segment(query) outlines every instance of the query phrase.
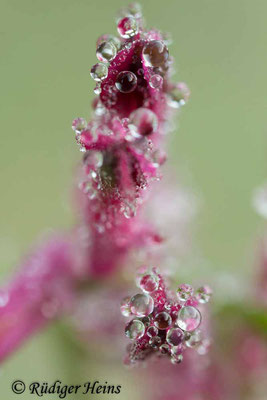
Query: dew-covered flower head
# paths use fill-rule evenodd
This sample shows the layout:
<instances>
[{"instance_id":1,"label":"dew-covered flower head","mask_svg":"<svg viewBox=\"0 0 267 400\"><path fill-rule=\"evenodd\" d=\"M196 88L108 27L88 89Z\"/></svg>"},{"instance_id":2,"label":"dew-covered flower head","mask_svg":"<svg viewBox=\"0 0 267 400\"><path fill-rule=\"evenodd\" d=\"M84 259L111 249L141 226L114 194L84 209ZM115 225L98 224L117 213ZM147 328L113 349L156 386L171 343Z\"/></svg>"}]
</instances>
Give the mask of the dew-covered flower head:
<instances>
[{"instance_id":1,"label":"dew-covered flower head","mask_svg":"<svg viewBox=\"0 0 267 400\"><path fill-rule=\"evenodd\" d=\"M141 292L126 298L122 301L121 308L122 314L129 319L125 328L125 334L132 341L127 348L127 356L125 362L131 364L145 359L149 356L156 354L169 357L172 363L180 363L183 358L183 354L186 348L196 348L200 354L204 354L207 350L209 346L209 341L201 331L200 328L202 317L200 310L201 306L209 301L212 294L211 290L208 286L204 286L195 291L191 285L185 284L181 284L177 289L176 293L168 289L162 276L158 272L155 267L150 270L144 272L138 276L137 283Z\"/></svg>"},{"instance_id":2,"label":"dew-covered flower head","mask_svg":"<svg viewBox=\"0 0 267 400\"><path fill-rule=\"evenodd\" d=\"M74 119L72 127L81 150L84 154L84 175L80 186L82 190L94 205L95 213L102 211L100 206L104 204L106 219L103 224L105 229L114 225L116 219L114 215L118 212L126 218L134 217L138 204L142 203L142 194L152 180L158 180L160 176L159 167L164 163L166 156L162 146L162 140L169 129L169 121L172 110L181 106L188 100L189 90L184 83L173 84L170 80L172 65L172 59L169 54L168 41L159 31L145 29L140 6L136 4L132 4L121 12L117 25L118 36L107 34L102 35L97 41L96 48L96 54L98 61L91 69L90 74L96 84L95 92L96 96L93 102L93 117L89 123L83 118Z\"/></svg>"}]
</instances>

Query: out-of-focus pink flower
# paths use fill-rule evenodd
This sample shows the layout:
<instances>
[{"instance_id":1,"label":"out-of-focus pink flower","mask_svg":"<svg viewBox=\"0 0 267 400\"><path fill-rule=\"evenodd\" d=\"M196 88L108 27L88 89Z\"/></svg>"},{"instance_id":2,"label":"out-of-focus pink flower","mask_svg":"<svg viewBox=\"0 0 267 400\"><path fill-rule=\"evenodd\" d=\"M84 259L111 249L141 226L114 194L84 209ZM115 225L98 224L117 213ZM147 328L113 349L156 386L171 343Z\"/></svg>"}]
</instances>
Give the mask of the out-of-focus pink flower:
<instances>
[{"instance_id":1,"label":"out-of-focus pink flower","mask_svg":"<svg viewBox=\"0 0 267 400\"><path fill-rule=\"evenodd\" d=\"M14 280L1 289L0 296L0 360L3 360L10 352L15 350L27 337L45 325L59 315L69 310L73 303L74 298L75 280L75 273L70 238L53 237L54 238L36 250L34 254L26 260Z\"/></svg>"}]
</instances>

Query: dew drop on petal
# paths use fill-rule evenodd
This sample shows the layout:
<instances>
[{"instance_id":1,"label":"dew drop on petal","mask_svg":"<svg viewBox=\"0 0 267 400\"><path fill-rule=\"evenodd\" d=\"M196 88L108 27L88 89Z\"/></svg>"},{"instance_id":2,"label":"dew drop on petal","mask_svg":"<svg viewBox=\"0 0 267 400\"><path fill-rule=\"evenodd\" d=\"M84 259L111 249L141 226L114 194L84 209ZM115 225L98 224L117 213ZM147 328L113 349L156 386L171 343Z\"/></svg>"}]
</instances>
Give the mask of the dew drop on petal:
<instances>
[{"instance_id":1,"label":"dew drop on petal","mask_svg":"<svg viewBox=\"0 0 267 400\"><path fill-rule=\"evenodd\" d=\"M185 341L186 346L192 348L197 347L201 342L202 337L201 336L201 331L197 329L190 335L189 339Z\"/></svg>"},{"instance_id":2,"label":"dew drop on petal","mask_svg":"<svg viewBox=\"0 0 267 400\"><path fill-rule=\"evenodd\" d=\"M205 304L205 303L209 302L210 299L212 295L212 291L210 287L207 285L200 287L196 292L195 296L199 303Z\"/></svg>"},{"instance_id":3,"label":"dew drop on petal","mask_svg":"<svg viewBox=\"0 0 267 400\"><path fill-rule=\"evenodd\" d=\"M183 360L183 356L184 355L180 354L176 356L172 356L171 359L171 363L174 364L180 364Z\"/></svg>"},{"instance_id":4,"label":"dew drop on petal","mask_svg":"<svg viewBox=\"0 0 267 400\"><path fill-rule=\"evenodd\" d=\"M155 113L149 109L141 107L131 113L129 117L130 127L130 129L134 131L136 135L147 136L151 135L152 134L157 130L158 126L158 121L157 117Z\"/></svg>"},{"instance_id":5,"label":"dew drop on petal","mask_svg":"<svg viewBox=\"0 0 267 400\"><path fill-rule=\"evenodd\" d=\"M101 85L97 84L99 85L96 85L95 89L94 87L94 92L97 96L98 95L101 93Z\"/></svg>"},{"instance_id":6,"label":"dew drop on petal","mask_svg":"<svg viewBox=\"0 0 267 400\"><path fill-rule=\"evenodd\" d=\"M154 308L154 301L150 295L146 294L136 294L131 298L130 303L131 312L135 315L141 317L147 316L152 313L152 312Z\"/></svg>"},{"instance_id":7,"label":"dew drop on petal","mask_svg":"<svg viewBox=\"0 0 267 400\"><path fill-rule=\"evenodd\" d=\"M125 334L129 339L133 340L141 338L144 334L145 330L145 326L144 325L141 321L137 320L132 320L126 325L125 330Z\"/></svg>"},{"instance_id":8,"label":"dew drop on petal","mask_svg":"<svg viewBox=\"0 0 267 400\"><path fill-rule=\"evenodd\" d=\"M160 350L161 354L165 354L164 355L169 353L169 346L166 344L162 344L159 349L159 352Z\"/></svg>"},{"instance_id":9,"label":"dew drop on petal","mask_svg":"<svg viewBox=\"0 0 267 400\"><path fill-rule=\"evenodd\" d=\"M201 320L201 315L199 311L195 307L189 306L185 306L179 311L176 323L177 323L178 327L185 331L191 332L198 328L200 324Z\"/></svg>"},{"instance_id":10,"label":"dew drop on petal","mask_svg":"<svg viewBox=\"0 0 267 400\"><path fill-rule=\"evenodd\" d=\"M158 329L154 326L150 326L147 330L147 332L146 332L149 337L153 337L158 335Z\"/></svg>"},{"instance_id":11,"label":"dew drop on petal","mask_svg":"<svg viewBox=\"0 0 267 400\"><path fill-rule=\"evenodd\" d=\"M122 315L126 317L130 316L131 314L130 303L129 305L130 301L130 297L128 297L124 298L121 302L121 307L120 307Z\"/></svg>"},{"instance_id":12,"label":"dew drop on petal","mask_svg":"<svg viewBox=\"0 0 267 400\"><path fill-rule=\"evenodd\" d=\"M84 164L91 170L96 170L102 166L103 164L103 154L99 151L89 151L85 154L84 159Z\"/></svg>"},{"instance_id":13,"label":"dew drop on petal","mask_svg":"<svg viewBox=\"0 0 267 400\"><path fill-rule=\"evenodd\" d=\"M155 317L154 323L157 328L161 330L163 330L167 329L171 326L172 322L171 316L166 312L163 311L163 312L158 313Z\"/></svg>"},{"instance_id":14,"label":"dew drop on petal","mask_svg":"<svg viewBox=\"0 0 267 400\"><path fill-rule=\"evenodd\" d=\"M108 74L108 69L107 65L106 65L102 63L96 63L91 69L91 73L90 71L91 76L95 81L99 82L106 78Z\"/></svg>"},{"instance_id":15,"label":"dew drop on petal","mask_svg":"<svg viewBox=\"0 0 267 400\"><path fill-rule=\"evenodd\" d=\"M126 17L119 20L117 27L118 32L120 35L122 37L126 39L130 38L134 36L138 33L138 24L135 18L131 17Z\"/></svg>"},{"instance_id":16,"label":"dew drop on petal","mask_svg":"<svg viewBox=\"0 0 267 400\"><path fill-rule=\"evenodd\" d=\"M129 93L134 91L137 85L137 78L135 74L133 72L129 71L121 71L117 76L116 80L115 85L118 90L123 93Z\"/></svg>"},{"instance_id":17,"label":"dew drop on petal","mask_svg":"<svg viewBox=\"0 0 267 400\"><path fill-rule=\"evenodd\" d=\"M155 337L151 337L149 341L149 344L152 348L157 349L161 344L162 343L162 339L158 336L153 336Z\"/></svg>"},{"instance_id":18,"label":"dew drop on petal","mask_svg":"<svg viewBox=\"0 0 267 400\"><path fill-rule=\"evenodd\" d=\"M153 274L147 274L141 278L139 285L142 290L149 293L153 292L158 289L159 283L157 276Z\"/></svg>"},{"instance_id":19,"label":"dew drop on petal","mask_svg":"<svg viewBox=\"0 0 267 400\"><path fill-rule=\"evenodd\" d=\"M145 65L149 67L161 67L165 65L168 60L169 56L169 53L167 47L164 43L165 42L157 40L153 40L151 41L150 41L144 46L142 54Z\"/></svg>"},{"instance_id":20,"label":"dew drop on petal","mask_svg":"<svg viewBox=\"0 0 267 400\"><path fill-rule=\"evenodd\" d=\"M114 59L117 53L117 51L116 47L112 42L106 41L107 42L102 42L98 47L96 51L96 55L99 61L105 62L109 62Z\"/></svg>"},{"instance_id":21,"label":"dew drop on petal","mask_svg":"<svg viewBox=\"0 0 267 400\"><path fill-rule=\"evenodd\" d=\"M85 128L86 130L87 125L87 121L83 118L75 118L72 123L72 127L73 131L77 134L80 134Z\"/></svg>"},{"instance_id":22,"label":"dew drop on petal","mask_svg":"<svg viewBox=\"0 0 267 400\"><path fill-rule=\"evenodd\" d=\"M166 337L166 341L172 346L177 346L182 343L182 342L184 338L184 334L182 330L178 328L172 328L168 330Z\"/></svg>"},{"instance_id":23,"label":"dew drop on petal","mask_svg":"<svg viewBox=\"0 0 267 400\"><path fill-rule=\"evenodd\" d=\"M177 292L177 296L179 300L183 302L188 300L193 294L193 287L190 285L186 284L182 284L178 287Z\"/></svg>"},{"instance_id":24,"label":"dew drop on petal","mask_svg":"<svg viewBox=\"0 0 267 400\"><path fill-rule=\"evenodd\" d=\"M155 89L161 89L163 84L163 78L162 76L158 74L155 74L150 77L149 82L150 86Z\"/></svg>"},{"instance_id":25,"label":"dew drop on petal","mask_svg":"<svg viewBox=\"0 0 267 400\"><path fill-rule=\"evenodd\" d=\"M116 48L118 50L119 50L121 46L121 42L119 38L113 35L109 34L103 34L105 35L101 35L98 39L96 45L97 49L103 42L109 42L113 44Z\"/></svg>"},{"instance_id":26,"label":"dew drop on petal","mask_svg":"<svg viewBox=\"0 0 267 400\"><path fill-rule=\"evenodd\" d=\"M176 109L184 105L188 102L190 95L190 91L188 87L184 82L179 82L173 89L169 94L168 98L168 102L169 106Z\"/></svg>"}]
</instances>

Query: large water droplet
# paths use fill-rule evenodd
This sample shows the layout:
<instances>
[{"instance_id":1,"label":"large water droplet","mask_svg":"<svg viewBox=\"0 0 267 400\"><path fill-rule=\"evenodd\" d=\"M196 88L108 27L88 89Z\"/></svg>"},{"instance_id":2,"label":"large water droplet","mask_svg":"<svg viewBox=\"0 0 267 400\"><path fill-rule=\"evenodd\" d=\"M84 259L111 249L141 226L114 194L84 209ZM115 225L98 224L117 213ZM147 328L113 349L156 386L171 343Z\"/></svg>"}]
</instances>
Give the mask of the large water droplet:
<instances>
[{"instance_id":1,"label":"large water droplet","mask_svg":"<svg viewBox=\"0 0 267 400\"><path fill-rule=\"evenodd\" d=\"M185 306L179 311L176 323L182 330L190 332L195 330L196 329L197 329L200 324L201 320L201 315L199 311L195 307L189 306Z\"/></svg>"},{"instance_id":2,"label":"large water droplet","mask_svg":"<svg viewBox=\"0 0 267 400\"><path fill-rule=\"evenodd\" d=\"M143 276L140 281L139 284L140 287L143 291L148 292L148 293L153 292L158 289L159 283L157 276L153 274L148 274L144 276Z\"/></svg>"},{"instance_id":3,"label":"large water droplet","mask_svg":"<svg viewBox=\"0 0 267 400\"><path fill-rule=\"evenodd\" d=\"M117 29L120 36L126 39L127 39L134 36L138 33L138 24L135 18L131 17L127 17L123 18L118 22Z\"/></svg>"},{"instance_id":4,"label":"large water droplet","mask_svg":"<svg viewBox=\"0 0 267 400\"><path fill-rule=\"evenodd\" d=\"M95 81L99 82L103 80L107 77L108 73L108 69L107 65L100 63L96 63L91 69L91 73L90 71L91 76Z\"/></svg>"},{"instance_id":5,"label":"large water droplet","mask_svg":"<svg viewBox=\"0 0 267 400\"><path fill-rule=\"evenodd\" d=\"M145 327L143 323L139 320L131 320L126 326L125 331L125 335L132 340L135 340L140 338L144 335L145 329Z\"/></svg>"},{"instance_id":6,"label":"large water droplet","mask_svg":"<svg viewBox=\"0 0 267 400\"><path fill-rule=\"evenodd\" d=\"M109 42L108 41L100 44L97 49L96 54L99 61L105 62L109 62L114 59L117 53L117 50L115 45L111 42Z\"/></svg>"},{"instance_id":7,"label":"large water droplet","mask_svg":"<svg viewBox=\"0 0 267 400\"><path fill-rule=\"evenodd\" d=\"M135 90L135 89L137 85L137 78L135 74L130 71L121 71L117 76L115 85L118 90L123 93L129 93Z\"/></svg>"},{"instance_id":8,"label":"large water droplet","mask_svg":"<svg viewBox=\"0 0 267 400\"><path fill-rule=\"evenodd\" d=\"M171 326L172 322L171 316L167 313L165 312L161 312L157 314L154 321L155 326L159 329L162 330L168 329Z\"/></svg>"},{"instance_id":9,"label":"large water droplet","mask_svg":"<svg viewBox=\"0 0 267 400\"><path fill-rule=\"evenodd\" d=\"M141 107L131 113L129 117L129 123L130 121L129 127L132 132L132 134L136 136L136 137L141 136L148 136L152 134L157 130L158 126L158 121L157 117L155 113L149 109Z\"/></svg>"},{"instance_id":10,"label":"large water droplet","mask_svg":"<svg viewBox=\"0 0 267 400\"><path fill-rule=\"evenodd\" d=\"M141 317L147 316L152 313L152 312L154 308L154 301L151 296L150 296L146 294L136 294L136 295L132 297L130 302L131 312L135 315Z\"/></svg>"},{"instance_id":11,"label":"large water droplet","mask_svg":"<svg viewBox=\"0 0 267 400\"><path fill-rule=\"evenodd\" d=\"M169 56L169 53L167 48L163 41L156 40L152 40L145 45L142 52L145 65L151 67L161 67L165 65L168 60Z\"/></svg>"},{"instance_id":12,"label":"large water droplet","mask_svg":"<svg viewBox=\"0 0 267 400\"><path fill-rule=\"evenodd\" d=\"M184 334L182 330L178 328L173 328L169 330L168 331L166 337L166 341L172 346L177 346L182 343L184 336Z\"/></svg>"}]
</instances>

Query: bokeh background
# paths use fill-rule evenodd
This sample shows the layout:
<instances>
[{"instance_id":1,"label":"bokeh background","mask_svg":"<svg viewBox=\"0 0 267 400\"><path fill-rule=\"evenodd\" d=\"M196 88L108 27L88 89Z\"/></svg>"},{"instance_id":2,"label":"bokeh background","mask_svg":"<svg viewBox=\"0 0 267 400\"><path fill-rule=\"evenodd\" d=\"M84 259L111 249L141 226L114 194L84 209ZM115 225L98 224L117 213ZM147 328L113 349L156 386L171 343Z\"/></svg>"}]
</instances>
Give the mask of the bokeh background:
<instances>
[{"instance_id":1,"label":"bokeh background","mask_svg":"<svg viewBox=\"0 0 267 400\"><path fill-rule=\"evenodd\" d=\"M191 187L199 196L201 205L196 222L195 240L201 259L199 265L207 265L217 273L249 277L253 266L256 241L264 225L251 207L252 190L266 179L267 83L267 26L266 22L267 4L265 0L169 0L162 2L158 0L140 0L148 25L171 33L174 40L170 50L176 61L176 78L187 82L192 91L192 99L179 118L179 129L169 137L169 163L185 185ZM1 127L0 166L1 191L0 200L0 281L6 280L14 270L21 257L42 232L71 226L74 220L70 204L74 168L80 158L70 126L73 118L77 116L89 117L94 84L89 75L89 69L95 62L95 41L101 33L115 33L115 17L117 10L128 2L116 0L22 0L0 0L0 41L1 51L0 64L1 98L0 117ZM70 341L58 323L35 337L5 363L0 372L0 391L4 398L17 398L10 390L10 383L15 379L48 381L52 383L55 379L77 383L95 379L123 383L123 393L112 398L139 398L131 378L131 373L121 367L114 368L105 357L99 358L94 351L89 360ZM19 396L23 400L30 395Z\"/></svg>"}]
</instances>

